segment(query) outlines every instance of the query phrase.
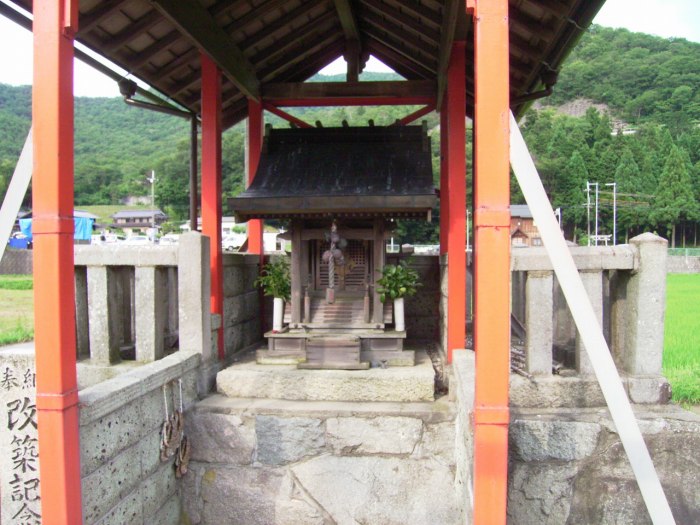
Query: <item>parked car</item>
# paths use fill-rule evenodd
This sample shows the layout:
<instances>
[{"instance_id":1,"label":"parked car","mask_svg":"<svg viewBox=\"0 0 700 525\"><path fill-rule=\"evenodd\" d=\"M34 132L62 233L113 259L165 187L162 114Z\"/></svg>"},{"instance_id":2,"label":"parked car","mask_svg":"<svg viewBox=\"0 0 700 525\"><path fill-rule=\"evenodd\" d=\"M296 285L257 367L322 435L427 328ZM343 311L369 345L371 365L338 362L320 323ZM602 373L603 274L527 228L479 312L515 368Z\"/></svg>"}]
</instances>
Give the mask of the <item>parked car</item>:
<instances>
[{"instance_id":1,"label":"parked car","mask_svg":"<svg viewBox=\"0 0 700 525\"><path fill-rule=\"evenodd\" d=\"M151 244L148 238L144 235L134 235L127 238L122 244L127 245L147 245Z\"/></svg>"},{"instance_id":2,"label":"parked car","mask_svg":"<svg viewBox=\"0 0 700 525\"><path fill-rule=\"evenodd\" d=\"M238 234L234 233L226 236L222 238L222 248L226 251L234 251L238 249L245 242L246 236L245 234Z\"/></svg>"}]
</instances>

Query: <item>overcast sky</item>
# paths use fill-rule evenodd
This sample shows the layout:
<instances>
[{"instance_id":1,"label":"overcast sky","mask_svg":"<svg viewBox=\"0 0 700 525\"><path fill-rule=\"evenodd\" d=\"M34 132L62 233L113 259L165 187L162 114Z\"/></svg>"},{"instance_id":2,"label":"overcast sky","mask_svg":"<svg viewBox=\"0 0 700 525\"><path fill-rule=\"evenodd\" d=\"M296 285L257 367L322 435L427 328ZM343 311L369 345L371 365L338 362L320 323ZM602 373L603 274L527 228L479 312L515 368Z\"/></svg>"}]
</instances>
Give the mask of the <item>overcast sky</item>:
<instances>
[{"instance_id":1,"label":"overcast sky","mask_svg":"<svg viewBox=\"0 0 700 525\"><path fill-rule=\"evenodd\" d=\"M700 0L607 0L594 22L609 27L623 27L635 32L643 32L665 37L680 37L700 43ZM0 83L15 85L25 85L32 83L32 34L0 15ZM80 62L76 60L74 92L76 96L119 96L115 82ZM322 71L327 74L345 72L342 61ZM366 69L372 71L387 70L380 62L370 60Z\"/></svg>"}]
</instances>

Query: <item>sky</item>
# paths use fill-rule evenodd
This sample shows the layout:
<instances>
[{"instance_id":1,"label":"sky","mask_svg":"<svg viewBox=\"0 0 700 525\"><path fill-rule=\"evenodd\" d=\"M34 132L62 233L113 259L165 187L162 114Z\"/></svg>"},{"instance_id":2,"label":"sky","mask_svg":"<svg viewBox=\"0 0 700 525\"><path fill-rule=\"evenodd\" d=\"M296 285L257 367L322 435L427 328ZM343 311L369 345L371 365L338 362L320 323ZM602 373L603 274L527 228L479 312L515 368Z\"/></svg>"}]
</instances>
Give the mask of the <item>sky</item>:
<instances>
[{"instance_id":1,"label":"sky","mask_svg":"<svg viewBox=\"0 0 700 525\"><path fill-rule=\"evenodd\" d=\"M612 27L623 27L635 32L643 32L668 38L673 37L685 38L695 42L700 42L700 0L607 0L594 22L601 25ZM26 85L32 83L32 40L31 33L0 15L0 83L15 85ZM111 97L120 96L115 82L76 59L74 82L74 95L79 96L104 96ZM321 71L325 74L345 73L345 63L340 59ZM389 71L389 69L376 59L370 58L365 71Z\"/></svg>"}]
</instances>

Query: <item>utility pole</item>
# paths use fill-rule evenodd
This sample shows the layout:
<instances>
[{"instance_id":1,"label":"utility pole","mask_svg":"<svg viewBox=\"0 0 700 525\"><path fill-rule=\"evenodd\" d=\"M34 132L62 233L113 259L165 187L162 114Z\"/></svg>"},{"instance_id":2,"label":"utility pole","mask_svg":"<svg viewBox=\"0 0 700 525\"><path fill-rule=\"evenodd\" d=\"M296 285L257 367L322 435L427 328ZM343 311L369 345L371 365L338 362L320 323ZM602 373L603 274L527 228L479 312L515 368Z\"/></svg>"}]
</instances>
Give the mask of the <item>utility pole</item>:
<instances>
[{"instance_id":1,"label":"utility pole","mask_svg":"<svg viewBox=\"0 0 700 525\"><path fill-rule=\"evenodd\" d=\"M606 183L605 186L612 186L613 190L613 246L617 245L616 244L616 186L616 182L611 183Z\"/></svg>"},{"instance_id":2,"label":"utility pole","mask_svg":"<svg viewBox=\"0 0 700 525\"><path fill-rule=\"evenodd\" d=\"M595 246L599 245L598 244L598 238L599 232L598 228L599 220L599 183L597 182L593 184L595 184Z\"/></svg>"},{"instance_id":3,"label":"utility pole","mask_svg":"<svg viewBox=\"0 0 700 525\"><path fill-rule=\"evenodd\" d=\"M590 186L591 184L588 180L586 183L586 191L587 201L586 205L587 213L587 241L589 247L590 245L590 239L591 235L590 226L590 204L591 206L590 198Z\"/></svg>"},{"instance_id":4,"label":"utility pole","mask_svg":"<svg viewBox=\"0 0 700 525\"><path fill-rule=\"evenodd\" d=\"M154 170L151 170L150 175L147 180L151 185L151 193L152 215L152 237L151 241L155 244L156 219L155 221L155 185L156 179Z\"/></svg>"}]
</instances>

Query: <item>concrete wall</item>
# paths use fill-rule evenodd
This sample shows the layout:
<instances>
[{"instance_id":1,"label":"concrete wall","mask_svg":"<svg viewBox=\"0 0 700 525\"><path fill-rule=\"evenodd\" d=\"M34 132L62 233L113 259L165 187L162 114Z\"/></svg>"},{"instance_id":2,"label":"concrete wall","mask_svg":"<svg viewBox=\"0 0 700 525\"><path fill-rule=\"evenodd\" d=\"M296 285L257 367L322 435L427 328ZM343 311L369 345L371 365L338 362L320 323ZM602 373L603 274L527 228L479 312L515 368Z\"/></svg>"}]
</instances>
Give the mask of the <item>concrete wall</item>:
<instances>
[{"instance_id":1,"label":"concrete wall","mask_svg":"<svg viewBox=\"0 0 700 525\"><path fill-rule=\"evenodd\" d=\"M3 255L2 260L0 263L0 275L14 275L12 274L23 275L32 274L33 270L32 266L33 262L33 250L19 249L14 249L7 247Z\"/></svg>"},{"instance_id":2,"label":"concrete wall","mask_svg":"<svg viewBox=\"0 0 700 525\"><path fill-rule=\"evenodd\" d=\"M674 256L668 256L668 273L700 273L700 257L694 256Z\"/></svg>"},{"instance_id":3,"label":"concrete wall","mask_svg":"<svg viewBox=\"0 0 700 525\"><path fill-rule=\"evenodd\" d=\"M562 525L577 524L626 524L645 525L651 523L626 455L614 426L606 410L574 408L538 408L532 409L512 408L509 434L508 523L515 525L530 524ZM697 450L700 445L700 417L675 406L636 406L635 413L677 523L700 523L700 494L697 489L700 478ZM453 369L457 413L468 421L473 405L474 354L470 351L457 351L454 358ZM468 485L463 494L469 498L468 483L470 479L471 427L457 419L457 479Z\"/></svg>"}]
</instances>

